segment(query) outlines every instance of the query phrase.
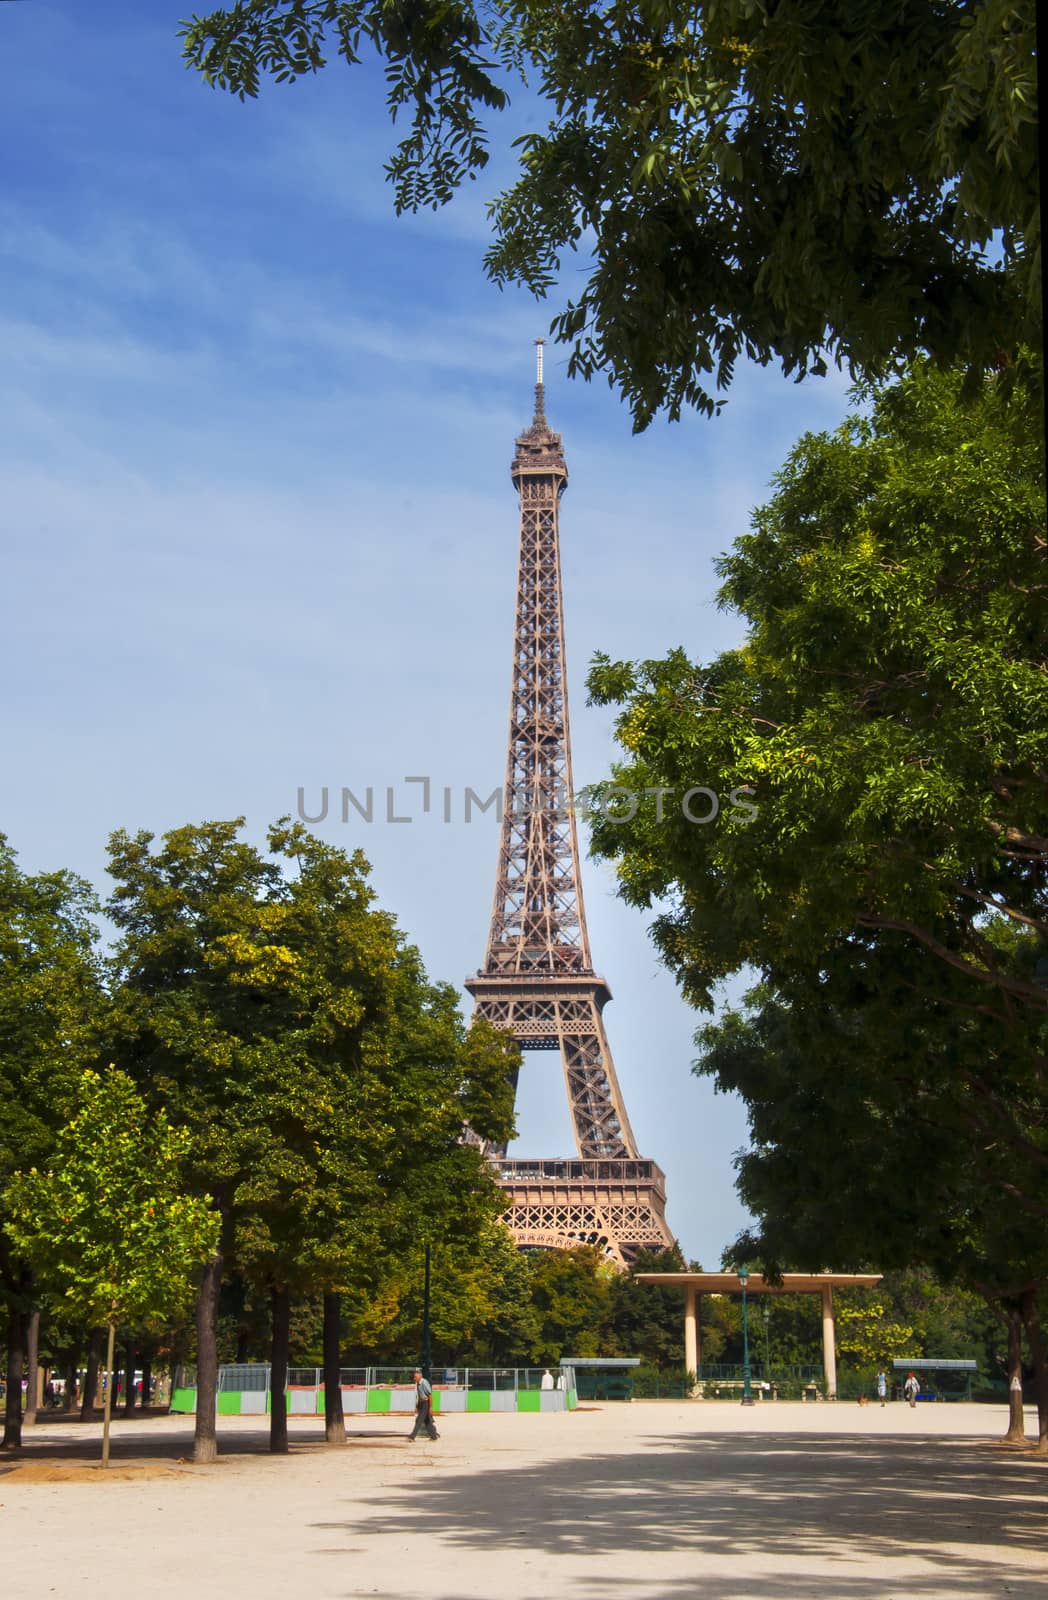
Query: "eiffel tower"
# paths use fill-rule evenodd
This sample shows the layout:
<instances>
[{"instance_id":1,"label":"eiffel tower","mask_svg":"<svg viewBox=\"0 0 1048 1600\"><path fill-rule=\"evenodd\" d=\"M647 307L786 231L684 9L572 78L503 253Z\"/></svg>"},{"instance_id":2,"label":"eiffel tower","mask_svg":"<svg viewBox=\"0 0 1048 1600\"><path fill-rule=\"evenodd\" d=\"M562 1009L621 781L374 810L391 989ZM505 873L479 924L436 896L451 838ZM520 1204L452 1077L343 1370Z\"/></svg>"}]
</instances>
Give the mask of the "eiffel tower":
<instances>
[{"instance_id":1,"label":"eiffel tower","mask_svg":"<svg viewBox=\"0 0 1048 1600\"><path fill-rule=\"evenodd\" d=\"M543 341L538 340L534 419L517 440L511 475L520 498L520 535L507 764L493 911L483 968L464 985L475 1001L475 1014L512 1033L524 1050L560 1051L579 1158L509 1160L504 1147L487 1147L507 1194L506 1221L521 1247L564 1249L589 1242L622 1267L641 1249L661 1249L673 1241L664 1217L665 1179L657 1164L639 1157L614 1067L601 1014L611 992L592 964L583 902L573 793L566 681L558 518L560 498L569 480L560 437L550 429L544 412Z\"/></svg>"}]
</instances>

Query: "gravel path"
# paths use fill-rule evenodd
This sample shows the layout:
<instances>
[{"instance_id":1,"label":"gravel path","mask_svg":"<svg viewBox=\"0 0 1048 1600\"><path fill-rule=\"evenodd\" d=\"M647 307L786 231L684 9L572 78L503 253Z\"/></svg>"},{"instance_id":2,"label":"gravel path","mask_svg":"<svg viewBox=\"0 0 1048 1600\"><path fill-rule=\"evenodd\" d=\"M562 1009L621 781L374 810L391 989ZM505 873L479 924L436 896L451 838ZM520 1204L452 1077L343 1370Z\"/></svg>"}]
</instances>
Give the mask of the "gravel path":
<instances>
[{"instance_id":1,"label":"gravel path","mask_svg":"<svg viewBox=\"0 0 1048 1600\"><path fill-rule=\"evenodd\" d=\"M359 1600L803 1600L812 1595L838 1600L1044 1600L1048 1592L1048 1461L995 1443L1006 1425L1003 1409L963 1404L919 1407L834 1405L637 1402L584 1409L572 1415L445 1416L439 1443L406 1442L407 1418L362 1418L345 1450L325 1447L313 1421L291 1418L291 1457L270 1458L255 1419L220 1418L221 1462L210 1469L190 1466L191 1424L181 1417L114 1423L114 1467L108 1479L91 1463L101 1430L50 1421L29 1431L20 1464L0 1456L0 1589L5 1600L104 1600Z\"/></svg>"}]
</instances>

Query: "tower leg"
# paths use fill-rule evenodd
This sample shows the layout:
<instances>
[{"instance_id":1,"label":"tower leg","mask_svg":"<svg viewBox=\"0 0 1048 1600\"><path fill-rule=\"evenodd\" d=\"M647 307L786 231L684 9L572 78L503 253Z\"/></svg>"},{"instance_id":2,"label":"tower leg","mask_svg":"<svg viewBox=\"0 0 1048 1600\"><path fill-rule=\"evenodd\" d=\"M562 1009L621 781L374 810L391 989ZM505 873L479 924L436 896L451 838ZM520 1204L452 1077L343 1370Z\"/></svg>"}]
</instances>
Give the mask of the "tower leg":
<instances>
[{"instance_id":1,"label":"tower leg","mask_svg":"<svg viewBox=\"0 0 1048 1600\"><path fill-rule=\"evenodd\" d=\"M579 1155L584 1158L636 1156L637 1152L617 1081L599 1009L594 998L562 1000L557 1007L561 1050L568 1096L574 1122Z\"/></svg>"}]
</instances>

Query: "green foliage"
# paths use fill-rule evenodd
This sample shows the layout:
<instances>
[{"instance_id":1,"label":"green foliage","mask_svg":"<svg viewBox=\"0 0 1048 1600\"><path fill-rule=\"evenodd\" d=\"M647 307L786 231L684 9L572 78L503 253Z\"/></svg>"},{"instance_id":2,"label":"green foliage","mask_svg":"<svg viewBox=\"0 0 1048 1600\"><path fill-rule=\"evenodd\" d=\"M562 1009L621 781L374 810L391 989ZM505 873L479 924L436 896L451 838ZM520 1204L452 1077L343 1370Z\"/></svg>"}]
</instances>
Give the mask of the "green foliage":
<instances>
[{"instance_id":1,"label":"green foliage","mask_svg":"<svg viewBox=\"0 0 1048 1600\"><path fill-rule=\"evenodd\" d=\"M595 702L624 702L616 730L631 759L614 780L634 793L658 785L671 795L662 823L648 799L632 821L596 816L595 851L616 861L622 894L643 907L669 896L671 905L654 924L655 941L694 1002L708 1006L715 980L748 965L778 973L815 965L842 939L866 941L886 930L964 975L973 1001L1043 1015L1048 997L1034 978L1035 947L1017 934L1031 926L1044 931L1041 818L1048 790L1048 680L1044 668L1044 480L1038 416L1012 412L989 382L972 408L962 403L958 376L919 369L897 385L869 394L870 414L851 417L835 435L805 436L778 477L776 494L721 564L721 603L741 611L750 624L746 645L702 669L680 653L635 667L599 658L589 680ZM700 782L724 797L724 811L713 826L694 825L681 813L680 796ZM739 791L757 813L727 803Z\"/></svg>"},{"instance_id":2,"label":"green foliage","mask_svg":"<svg viewBox=\"0 0 1048 1600\"><path fill-rule=\"evenodd\" d=\"M191 1270L214 1253L218 1221L206 1200L187 1197L181 1189L181 1166L190 1142L159 1113L151 1114L126 1075L112 1068L102 1076L88 1071L79 1080L79 1111L57 1136L52 1160L45 1172L32 1168L11 1178L3 1195L14 1245L33 1265L41 1289L54 1296L61 1313L89 1327L110 1323L147 1324L183 1307L192 1293Z\"/></svg>"},{"instance_id":3,"label":"green foliage","mask_svg":"<svg viewBox=\"0 0 1048 1600\"><path fill-rule=\"evenodd\" d=\"M892 1359L913 1353L914 1327L895 1321L888 1313L888 1308L881 1299L871 1298L863 1304L839 1303L836 1310L836 1343L845 1363L860 1368L886 1366Z\"/></svg>"},{"instance_id":4,"label":"green foliage","mask_svg":"<svg viewBox=\"0 0 1048 1600\"><path fill-rule=\"evenodd\" d=\"M979 1365L978 1383L1001 1379L1007 1372L1007 1340L1005 1321L982 1294L940 1281L928 1267L920 1266L886 1274L880 1293L888 1300L896 1317L913 1326L914 1333L912 1346L899 1354L935 1358L976 1360Z\"/></svg>"},{"instance_id":5,"label":"green foliage","mask_svg":"<svg viewBox=\"0 0 1048 1600\"><path fill-rule=\"evenodd\" d=\"M376 908L362 854L348 856L283 820L270 828L270 860L238 838L240 820L178 829L156 844L150 835L114 835L111 870L117 885L108 910L122 934L115 952L111 1041L153 1104L162 1101L189 1136L185 1167L194 1193L211 1193L226 1220L226 1249L253 1289L332 1290L358 1296L378 1286L392 1259L422 1236L471 1239L498 1208L499 1193L479 1149L460 1138L466 1120L482 1138L502 1140L512 1134L512 1093L507 1078L517 1047L489 1028L465 1029L452 988L429 983L416 950L405 943L390 915Z\"/></svg>"},{"instance_id":6,"label":"green foliage","mask_svg":"<svg viewBox=\"0 0 1048 1600\"><path fill-rule=\"evenodd\" d=\"M533 1303L540 1320L540 1359L543 1364L559 1361L562 1356L594 1357L601 1353L602 1336L610 1315L615 1269L604 1260L596 1246L581 1245L574 1249L537 1252L533 1258L531 1277Z\"/></svg>"},{"instance_id":7,"label":"green foliage","mask_svg":"<svg viewBox=\"0 0 1048 1600\"><path fill-rule=\"evenodd\" d=\"M435 1363L452 1367L467 1363L529 1366L535 1360L541 1332L531 1297L529 1257L517 1250L511 1234L499 1221L488 1221L476 1239L466 1242L438 1242L431 1246L431 1344ZM409 1364L418 1359L422 1338L424 1251L418 1235L412 1246L399 1253L394 1262L384 1256L385 1273L371 1294L358 1301L346 1320L353 1361Z\"/></svg>"},{"instance_id":8,"label":"green foliage","mask_svg":"<svg viewBox=\"0 0 1048 1600\"><path fill-rule=\"evenodd\" d=\"M16 1170L49 1160L57 1130L74 1114L78 1077L94 1054L93 1030L103 1001L99 969L93 946L98 934L91 917L98 907L88 884L63 871L33 875L22 872L5 837L0 834L0 1192ZM26 1289L25 1267L7 1234L4 1207L0 1200L0 1298L17 1301Z\"/></svg>"},{"instance_id":9,"label":"green foliage","mask_svg":"<svg viewBox=\"0 0 1048 1600\"><path fill-rule=\"evenodd\" d=\"M589 680L595 700L623 702L617 733L631 760L614 774L618 789L663 789L661 822L650 797L621 822L610 805L593 823L596 852L616 860L622 894L636 905L659 908L655 940L692 1002L711 1007L716 980L749 967L764 974L742 1013L730 1012L699 1034L700 1070L747 1099L753 1147L740 1158L740 1193L760 1223L757 1236L739 1243L774 1264L906 1266L924 1260L942 1276L990 1294L1016 1294L1045 1278L1043 1169L1048 1153L1044 1076L1048 1007L1042 972L1047 920L1044 820L1048 798L1048 676L1045 669L1044 477L1040 419L1034 405L1007 403L992 380L967 404L959 375L919 368L892 387L866 393L867 408L831 436L804 437L777 478L775 494L721 565L723 600L750 623L745 645L700 668L680 653L636 667L599 660ZM680 797L694 784L753 802L749 814L729 804L714 824L693 825L681 814Z\"/></svg>"},{"instance_id":10,"label":"green foliage","mask_svg":"<svg viewBox=\"0 0 1048 1600\"><path fill-rule=\"evenodd\" d=\"M475 1243L435 1246L432 1253L431 1331L434 1359L438 1365L542 1366L555 1364L563 1355L639 1356L654 1370L683 1370L683 1308L679 1291L635 1282L636 1272L684 1267L679 1248L660 1254L641 1254L628 1273L617 1272L594 1247L582 1246L570 1251L519 1251L505 1226L495 1221ZM400 1364L415 1361L421 1342L423 1264L421 1249L405 1253L372 1294L359 1302L347 1321L352 1361ZM704 1341L716 1360L734 1316L729 1304L725 1313L711 1306Z\"/></svg>"},{"instance_id":11,"label":"green foliage","mask_svg":"<svg viewBox=\"0 0 1048 1600\"><path fill-rule=\"evenodd\" d=\"M658 1370L683 1369L683 1307L681 1290L638 1282L636 1275L643 1272L667 1272L687 1270L687 1264L677 1243L663 1252L639 1252L627 1273L615 1275L610 1284L610 1297L606 1325L601 1337L599 1354L641 1358L645 1365Z\"/></svg>"},{"instance_id":12,"label":"green foliage","mask_svg":"<svg viewBox=\"0 0 1048 1600\"><path fill-rule=\"evenodd\" d=\"M365 41L385 60L390 114L409 108L412 128L387 168L400 210L439 204L488 160L482 112L502 109L508 100L493 61L529 81L551 113L547 126L519 139L520 176L491 206L496 239L486 261L490 276L546 293L578 252L590 268L583 290L552 327L571 350L569 370L587 377L604 371L629 400L639 428L664 407L674 417L688 404L713 412L741 356L780 364L785 373L822 373L830 356L868 378L920 353L978 370L1039 340L1041 296L1034 0L988 0L947 7L934 0L755 3L747 0L500 0L493 5L428 1L407 7L374 0L255 0L183 24L184 57L213 86L254 97L264 73L283 83L322 68L329 44L350 64Z\"/></svg>"},{"instance_id":13,"label":"green foliage","mask_svg":"<svg viewBox=\"0 0 1048 1600\"><path fill-rule=\"evenodd\" d=\"M755 1371L762 1371L766 1362L776 1371L799 1365L818 1364L822 1359L820 1306L814 1295L754 1295L749 1298L748 1311L751 1362ZM700 1297L702 1328L702 1361L704 1365L717 1362L737 1365L742 1363L744 1351L740 1295L707 1294ZM722 1331L719 1343L708 1335L718 1324Z\"/></svg>"},{"instance_id":14,"label":"green foliage","mask_svg":"<svg viewBox=\"0 0 1048 1600\"><path fill-rule=\"evenodd\" d=\"M1040 306L1039 201L1036 138L1035 12L1032 0L949 7L926 0L900 7L875 0L841 3L663 0L585 0L566 9L558 0L509 0L505 10L555 112L547 128L521 139L521 176L493 207L499 237L487 260L496 281L520 280L541 294L558 278L570 253L591 251L594 265L582 291L553 325L557 338L572 344L571 373L607 372L629 398L639 428L665 407L674 418L686 404L712 413L741 356L779 363L785 374L822 373L828 356L868 377L920 352L981 367L1025 338L1036 343ZM984 254L999 229L1006 265L990 267Z\"/></svg>"},{"instance_id":15,"label":"green foliage","mask_svg":"<svg viewBox=\"0 0 1048 1600\"><path fill-rule=\"evenodd\" d=\"M22 873L5 836L0 834L0 1163L0 1180L24 1163L47 1155L57 1128L75 1102L76 1077L91 1049L90 1031L101 1001L98 964L93 949L98 933L91 918L98 905L89 884L65 871L32 875Z\"/></svg>"},{"instance_id":16,"label":"green foliage","mask_svg":"<svg viewBox=\"0 0 1048 1600\"><path fill-rule=\"evenodd\" d=\"M988 1370L1002 1369L1005 1341L1001 1320L993 1312L982 1295L939 1281L927 1267L915 1267L887 1274L880 1293L889 1299L895 1315L913 1325L916 1353L928 1357L975 1359Z\"/></svg>"},{"instance_id":17,"label":"green foliage","mask_svg":"<svg viewBox=\"0 0 1048 1600\"><path fill-rule=\"evenodd\" d=\"M181 24L186 64L197 69L208 84L247 99L258 96L262 74L287 84L324 68L331 48L349 65L359 62L362 49L377 51L386 62L387 106L392 120L407 109L412 123L388 169L397 186L398 205L410 209L443 204L466 177L473 177L488 161L487 141L479 110L501 111L509 97L493 76L492 41L473 5L452 0L429 0L407 5L368 0L243 0L235 5Z\"/></svg>"},{"instance_id":18,"label":"green foliage","mask_svg":"<svg viewBox=\"0 0 1048 1600\"><path fill-rule=\"evenodd\" d=\"M803 1268L902 1268L924 1261L946 1281L959 1281L985 1294L1017 1294L1048 1273L1043 1220L1044 1113L1038 1088L1036 1042L1010 1037L990 1008L968 1003L956 974L928 952L912 953L883 937L874 949L841 948L826 958L814 979L799 973L753 993L751 1014L730 1013L700 1033L701 1070L715 1077L719 1087L743 1094L749 1111L752 1147L738 1159L740 1192L761 1226L745 1246L775 1264L798 1262Z\"/></svg>"}]
</instances>

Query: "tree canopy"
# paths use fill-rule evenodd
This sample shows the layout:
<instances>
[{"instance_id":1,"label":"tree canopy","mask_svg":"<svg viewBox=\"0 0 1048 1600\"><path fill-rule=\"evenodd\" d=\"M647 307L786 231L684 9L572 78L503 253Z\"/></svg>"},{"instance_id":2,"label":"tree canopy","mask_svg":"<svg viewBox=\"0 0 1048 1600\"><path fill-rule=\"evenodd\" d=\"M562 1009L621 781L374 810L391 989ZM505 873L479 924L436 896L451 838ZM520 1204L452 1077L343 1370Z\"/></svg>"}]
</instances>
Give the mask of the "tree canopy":
<instances>
[{"instance_id":1,"label":"tree canopy","mask_svg":"<svg viewBox=\"0 0 1048 1600\"><path fill-rule=\"evenodd\" d=\"M886 940L869 952L840 952L807 981L797 976L754 990L744 1013L732 1010L699 1032L699 1070L746 1100L752 1145L738 1157L740 1194L759 1222L735 1249L756 1254L775 1269L822 1270L831 1260L842 1268L930 1266L940 1278L993 1298L1014 1298L1048 1283L1044 1186L1047 1158L1044 1103L1031 1050L1017 1063L1016 1042L987 1010L955 1006L958 985L950 974L935 998L933 987L934 957L908 952L898 940ZM1047 1027L1033 1045L1048 1043Z\"/></svg>"},{"instance_id":2,"label":"tree canopy","mask_svg":"<svg viewBox=\"0 0 1048 1600\"><path fill-rule=\"evenodd\" d=\"M253 98L267 75L280 84L322 70L332 49L351 65L373 49L385 62L391 116L406 111L411 123L387 168L399 210L440 205L488 162L487 118L505 108L509 87L525 76L549 121L519 139L519 176L491 206L495 235L486 266L496 283L520 282L543 297L577 254L588 276L551 331L571 348L571 373L604 373L629 401L638 428L660 411L714 410L742 355L802 377L837 359L856 376L873 377L921 353L977 371L1039 341L1041 306L1034 0L912 0L904 7L878 0L586 0L508 0L390 5L381 0L240 0L182 25L185 58L212 86Z\"/></svg>"},{"instance_id":3,"label":"tree canopy","mask_svg":"<svg viewBox=\"0 0 1048 1600\"><path fill-rule=\"evenodd\" d=\"M742 1094L749 1113L750 1146L737 1157L739 1192L756 1221L734 1249L771 1267L908 1269L922 1264L937 1281L980 1293L1006 1321L1025 1321L1039 1383L1042 1448L1048 1448L1048 1391L1037 1305L1048 1284L1045 1184L1048 1156L1043 1064L1048 1046L1048 1019L1024 1033L1004 1028L990 1006L972 1004L957 973L924 950L910 951L897 934L884 934L865 950L841 948L808 975L797 971L751 992L745 1012L732 1010L700 1031L698 1071L714 1078L720 1090ZM871 1325L865 1346L889 1354L882 1327ZM1021 1404L1013 1417L1014 1437L1023 1437Z\"/></svg>"},{"instance_id":4,"label":"tree canopy","mask_svg":"<svg viewBox=\"0 0 1048 1600\"><path fill-rule=\"evenodd\" d=\"M374 899L363 854L346 855L284 820L270 828L268 858L240 837L242 819L174 830L158 842L150 834L113 835L110 868L117 885L107 907L121 934L114 953L108 1041L145 1096L190 1135L183 1166L190 1193L210 1195L222 1222L220 1246L204 1274L197 1305L197 1459L213 1458L218 1298L223 1273L234 1264L252 1287L273 1300L275 1382L287 1358L292 1297L319 1290L334 1296L380 1280L383 1257L424 1235L474 1237L498 1207L498 1190L479 1148L461 1137L466 1122L483 1138L501 1141L512 1134L512 1040L488 1028L465 1029L451 986L430 984L418 955ZM286 1419L278 1406L271 1414L271 1448L286 1449ZM324 1311L338 1321L334 1299Z\"/></svg>"},{"instance_id":5,"label":"tree canopy","mask_svg":"<svg viewBox=\"0 0 1048 1600\"><path fill-rule=\"evenodd\" d=\"M103 1076L87 1071L78 1082L78 1112L58 1134L51 1162L43 1173L34 1167L13 1176L4 1195L10 1235L36 1273L36 1293L51 1299L59 1320L107 1328L105 1412L101 1456L103 1468L109 1464L110 1424L115 1380L113 1359L116 1324L164 1323L192 1298L192 1271L214 1254L219 1222L207 1198L192 1198L182 1193L180 1166L189 1144L186 1132L173 1129L162 1113L151 1114L125 1074L111 1068ZM128 1393L134 1393L132 1362Z\"/></svg>"},{"instance_id":6,"label":"tree canopy","mask_svg":"<svg viewBox=\"0 0 1048 1600\"><path fill-rule=\"evenodd\" d=\"M74 1112L79 1074L94 1056L94 1033L102 998L100 966L94 950L97 933L92 918L97 903L89 884L64 870L34 874L23 872L5 836L0 833L0 1302L7 1312L7 1370L4 1445L19 1445L21 1433L21 1377L32 1298L32 1269L8 1230L2 1191L14 1172L50 1157L58 1131Z\"/></svg>"},{"instance_id":7,"label":"tree canopy","mask_svg":"<svg viewBox=\"0 0 1048 1600\"><path fill-rule=\"evenodd\" d=\"M595 793L594 848L615 861L623 895L657 911L653 937L693 1003L712 1009L717 981L748 968L762 975L747 1007L699 1033L700 1069L747 1100L753 1144L740 1158L740 1190L760 1224L739 1246L777 1265L932 1265L940 1275L1022 1307L1041 1377L1042 1433L1048 1447L1048 1384L1035 1308L1046 1278L1044 1173L1048 1168L1048 837L1048 630L1043 447L1032 402L1005 401L994 377L966 402L961 374L919 366L897 384L861 392L865 405L834 434L804 437L775 481L775 494L721 563L722 599L749 622L745 644L700 667L680 652L639 666L599 659L589 679L595 700L619 704L618 737L629 757Z\"/></svg>"},{"instance_id":8,"label":"tree canopy","mask_svg":"<svg viewBox=\"0 0 1048 1600\"><path fill-rule=\"evenodd\" d=\"M818 963L843 940L859 949L884 933L895 933L965 977L970 1001L994 1007L1006 1030L1048 1009L1038 952L1047 933L1043 822L1048 798L1048 676L1045 657L1045 518L1042 444L1032 416L1006 406L990 380L972 408L961 401L961 377L924 368L876 393L835 434L804 437L777 478L775 494L720 564L722 605L738 610L750 625L745 644L702 667L682 653L636 665L599 658L588 681L595 702L620 705L616 731L629 759L595 792L594 847L616 863L622 894L642 907L667 899L653 926L656 942L693 1002L709 1006L715 981L748 965L777 974ZM698 785L714 791L720 813L703 797L684 801ZM631 817L612 791L629 791Z\"/></svg>"},{"instance_id":9,"label":"tree canopy","mask_svg":"<svg viewBox=\"0 0 1048 1600\"><path fill-rule=\"evenodd\" d=\"M53 1297L61 1311L87 1326L167 1320L192 1298L192 1271L210 1256L216 1243L217 1219L206 1197L197 1199L182 1193L181 1165L188 1148L188 1134L171 1127L163 1113L150 1113L127 1076L112 1068L103 1075L89 1071L79 1078L77 1114L59 1132L46 1170L33 1167L12 1177L4 1193L11 1237L36 1270L39 1289Z\"/></svg>"}]
</instances>

